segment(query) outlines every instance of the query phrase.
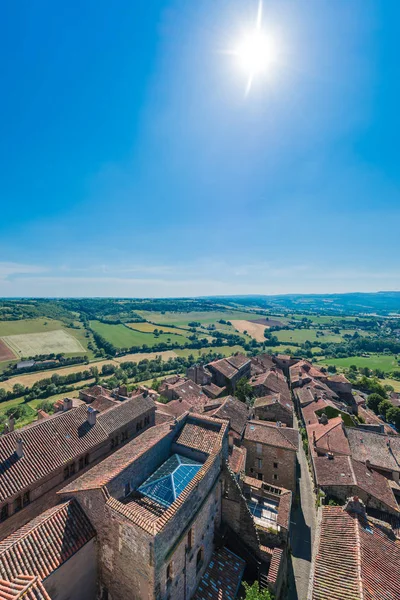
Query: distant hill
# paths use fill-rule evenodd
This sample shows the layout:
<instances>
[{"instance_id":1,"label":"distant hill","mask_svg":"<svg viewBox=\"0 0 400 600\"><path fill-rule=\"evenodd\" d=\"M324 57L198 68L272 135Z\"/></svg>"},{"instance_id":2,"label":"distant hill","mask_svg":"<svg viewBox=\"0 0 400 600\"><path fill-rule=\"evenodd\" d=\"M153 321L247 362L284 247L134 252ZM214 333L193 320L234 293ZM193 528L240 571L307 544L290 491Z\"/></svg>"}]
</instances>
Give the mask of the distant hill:
<instances>
[{"instance_id":1,"label":"distant hill","mask_svg":"<svg viewBox=\"0 0 400 600\"><path fill-rule=\"evenodd\" d=\"M384 291L375 293L364 293L330 294L295 294L291 295L263 296L258 295L248 296L211 297L214 302L228 303L240 306L257 307L268 309L278 309L288 311L293 311L315 312L327 314L367 314L375 313L383 315L400 314L400 292Z\"/></svg>"}]
</instances>

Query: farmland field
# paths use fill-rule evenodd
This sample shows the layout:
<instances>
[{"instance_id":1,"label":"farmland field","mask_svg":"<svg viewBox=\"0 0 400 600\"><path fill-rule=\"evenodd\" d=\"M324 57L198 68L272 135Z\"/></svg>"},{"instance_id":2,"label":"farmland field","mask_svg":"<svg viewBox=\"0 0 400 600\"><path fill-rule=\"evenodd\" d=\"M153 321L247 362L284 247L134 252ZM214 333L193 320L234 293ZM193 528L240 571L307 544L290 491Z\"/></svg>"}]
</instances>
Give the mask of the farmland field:
<instances>
[{"instance_id":1,"label":"farmland field","mask_svg":"<svg viewBox=\"0 0 400 600\"><path fill-rule=\"evenodd\" d=\"M225 356L230 356L237 352L244 352L244 348L238 345L232 346L223 346L213 347L198 349L176 349L175 352L178 356L183 357L187 357L192 354L195 358L209 352L213 352L221 354Z\"/></svg>"},{"instance_id":2,"label":"farmland field","mask_svg":"<svg viewBox=\"0 0 400 600\"><path fill-rule=\"evenodd\" d=\"M162 325L162 326L146 322L147 323L126 323L127 326L132 329L135 330L148 333L152 333L156 329L161 330L166 333L173 333L183 335L190 335L190 331L188 330L179 329L167 326Z\"/></svg>"},{"instance_id":3,"label":"farmland field","mask_svg":"<svg viewBox=\"0 0 400 600\"><path fill-rule=\"evenodd\" d=\"M303 343L306 341L315 342L313 341L328 342L341 342L343 337L339 334L334 334L328 331L324 331L324 335L317 335L317 329L295 329L293 330L285 330L277 331L273 333L278 339L281 343L288 342Z\"/></svg>"},{"instance_id":4,"label":"farmland field","mask_svg":"<svg viewBox=\"0 0 400 600\"><path fill-rule=\"evenodd\" d=\"M102 323L98 321L91 321L90 324L93 330L98 333L117 348L129 348L133 346L141 346L146 345L152 347L162 343L177 343L182 346L187 345L187 340L186 336L177 334L163 334L156 336L151 333L136 331L121 324L113 325Z\"/></svg>"},{"instance_id":5,"label":"farmland field","mask_svg":"<svg viewBox=\"0 0 400 600\"><path fill-rule=\"evenodd\" d=\"M4 336L2 339L18 356L23 357L33 356L42 354L59 353L84 353L85 349L77 339L65 331L61 330L50 331L42 333L29 333Z\"/></svg>"},{"instance_id":6,"label":"farmland field","mask_svg":"<svg viewBox=\"0 0 400 600\"><path fill-rule=\"evenodd\" d=\"M199 322L202 324L210 324L215 323L221 319L227 321L243 319L253 319L262 318L263 316L256 313L252 313L241 311L232 311L228 310L226 311L172 312L165 313L148 311L136 311L145 319L153 323L160 324L173 324L179 326L187 326L189 322Z\"/></svg>"},{"instance_id":7,"label":"farmland field","mask_svg":"<svg viewBox=\"0 0 400 600\"><path fill-rule=\"evenodd\" d=\"M16 357L13 351L0 339L0 362L7 361L11 361L16 359Z\"/></svg>"},{"instance_id":8,"label":"farmland field","mask_svg":"<svg viewBox=\"0 0 400 600\"><path fill-rule=\"evenodd\" d=\"M126 362L139 362L146 359L154 359L160 356L166 361L170 358L176 358L177 354L173 351L163 351L165 352L143 353L136 353L127 355L113 359L106 359L94 362L66 367L53 369L18 375L0 383L0 387L10 392L14 385L18 383L27 387L31 387L35 382L49 378L55 374L63 376L73 373L82 372L96 366L100 372L103 365L110 364L117 366L121 363Z\"/></svg>"},{"instance_id":9,"label":"farmland field","mask_svg":"<svg viewBox=\"0 0 400 600\"><path fill-rule=\"evenodd\" d=\"M39 333L62 329L65 325L60 321L43 318L36 319L28 319L8 321L0 321L0 337L14 335L33 333Z\"/></svg>"},{"instance_id":10,"label":"farmland field","mask_svg":"<svg viewBox=\"0 0 400 600\"><path fill-rule=\"evenodd\" d=\"M248 335L255 339L256 341L263 342L265 339L264 332L267 326L245 320L231 320L232 324L235 328L235 329L241 333L247 331Z\"/></svg>"},{"instance_id":11,"label":"farmland field","mask_svg":"<svg viewBox=\"0 0 400 600\"><path fill-rule=\"evenodd\" d=\"M340 368L348 368L352 365L355 365L359 368L367 367L370 369L380 369L387 372L394 370L399 369L398 361L393 354L372 354L368 356L354 356L345 358L329 359L324 359L320 361L320 364L329 365L334 365Z\"/></svg>"}]
</instances>

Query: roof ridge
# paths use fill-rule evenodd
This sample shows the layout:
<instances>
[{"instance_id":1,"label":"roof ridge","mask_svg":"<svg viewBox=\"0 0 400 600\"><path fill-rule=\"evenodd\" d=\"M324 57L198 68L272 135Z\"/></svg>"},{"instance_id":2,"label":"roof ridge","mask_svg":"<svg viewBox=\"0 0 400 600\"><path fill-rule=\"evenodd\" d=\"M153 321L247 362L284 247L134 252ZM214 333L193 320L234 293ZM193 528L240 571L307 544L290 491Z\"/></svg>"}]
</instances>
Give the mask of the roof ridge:
<instances>
[{"instance_id":1,"label":"roof ridge","mask_svg":"<svg viewBox=\"0 0 400 600\"><path fill-rule=\"evenodd\" d=\"M360 600L364 600L364 594L362 580L361 557L361 547L360 532L359 530L360 524L359 520L356 516L353 520L355 530L356 540L357 566L357 570L358 574L357 581L359 589L359 595Z\"/></svg>"}]
</instances>

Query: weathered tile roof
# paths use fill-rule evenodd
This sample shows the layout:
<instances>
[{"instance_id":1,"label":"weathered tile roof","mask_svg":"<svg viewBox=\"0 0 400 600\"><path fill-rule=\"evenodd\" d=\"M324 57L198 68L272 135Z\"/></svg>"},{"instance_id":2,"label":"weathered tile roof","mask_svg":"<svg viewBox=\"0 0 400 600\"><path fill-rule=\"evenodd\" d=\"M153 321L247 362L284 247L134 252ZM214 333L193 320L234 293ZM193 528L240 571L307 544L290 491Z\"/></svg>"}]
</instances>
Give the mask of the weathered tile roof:
<instances>
[{"instance_id":1,"label":"weathered tile roof","mask_svg":"<svg viewBox=\"0 0 400 600\"><path fill-rule=\"evenodd\" d=\"M299 434L297 430L291 428L274 426L260 421L250 421L246 427L244 439L265 444L276 447L297 451L299 446Z\"/></svg>"},{"instance_id":2,"label":"weathered tile roof","mask_svg":"<svg viewBox=\"0 0 400 600\"><path fill-rule=\"evenodd\" d=\"M19 600L23 598L25 600L51 600L40 579L35 576L25 575L21 575L14 578L10 581L7 581L0 579L0 600Z\"/></svg>"},{"instance_id":3,"label":"weathered tile roof","mask_svg":"<svg viewBox=\"0 0 400 600\"><path fill-rule=\"evenodd\" d=\"M169 422L151 427L129 442L111 455L63 488L60 493L70 493L83 490L101 488L117 476L123 471L137 458L146 452L172 430Z\"/></svg>"},{"instance_id":4,"label":"weathered tile roof","mask_svg":"<svg viewBox=\"0 0 400 600\"><path fill-rule=\"evenodd\" d=\"M281 563L283 556L283 550L276 546L273 550L272 557L267 576L268 580L271 584L275 584L277 580Z\"/></svg>"},{"instance_id":5,"label":"weathered tile roof","mask_svg":"<svg viewBox=\"0 0 400 600\"><path fill-rule=\"evenodd\" d=\"M216 410L212 412L212 416L216 418L230 421L230 428L241 436L248 421L250 412L248 406L243 402L232 396L228 396Z\"/></svg>"},{"instance_id":6,"label":"weathered tile roof","mask_svg":"<svg viewBox=\"0 0 400 600\"><path fill-rule=\"evenodd\" d=\"M213 368L221 373L226 377L229 379L235 376L238 371L238 369L232 365L225 359L219 359L219 360L211 362L206 366Z\"/></svg>"},{"instance_id":7,"label":"weathered tile roof","mask_svg":"<svg viewBox=\"0 0 400 600\"><path fill-rule=\"evenodd\" d=\"M99 423L108 434L113 432L126 425L147 411L155 408L155 402L148 396L139 395L124 401L98 415L97 419Z\"/></svg>"},{"instance_id":8,"label":"weathered tile roof","mask_svg":"<svg viewBox=\"0 0 400 600\"><path fill-rule=\"evenodd\" d=\"M254 402L254 408L269 406L273 406L275 404L279 404L289 413L293 413L293 403L290 397L283 397L281 393L276 393L257 398Z\"/></svg>"},{"instance_id":9,"label":"weathered tile roof","mask_svg":"<svg viewBox=\"0 0 400 600\"><path fill-rule=\"evenodd\" d=\"M394 511L400 511L391 487L387 479L379 473L366 467L364 463L356 461L349 456L335 456L332 460L327 457L313 457L317 482L317 485L324 487L332 486L339 487L349 487L349 495L351 486L357 486L366 493L375 498Z\"/></svg>"},{"instance_id":10,"label":"weathered tile roof","mask_svg":"<svg viewBox=\"0 0 400 600\"><path fill-rule=\"evenodd\" d=\"M209 383L209 384L202 386L202 389L205 394L210 397L217 397L227 388L223 387L220 387L213 383Z\"/></svg>"},{"instance_id":11,"label":"weathered tile roof","mask_svg":"<svg viewBox=\"0 0 400 600\"><path fill-rule=\"evenodd\" d=\"M76 501L70 500L48 510L0 542L0 577L6 580L10 580L22 574L27 575L34 575L44 579L74 554L91 539L95 536L95 531L87 517Z\"/></svg>"},{"instance_id":12,"label":"weathered tile roof","mask_svg":"<svg viewBox=\"0 0 400 600\"><path fill-rule=\"evenodd\" d=\"M320 536L316 541L316 552L309 594L310 600L399 600L400 542L387 536L385 531L360 515L347 513L342 507L326 507L321 508Z\"/></svg>"},{"instance_id":13,"label":"weathered tile roof","mask_svg":"<svg viewBox=\"0 0 400 600\"><path fill-rule=\"evenodd\" d=\"M356 428L347 428L346 433L353 458L361 462L370 461L371 466L380 468L391 471L400 471L400 436L389 436L384 434L364 431Z\"/></svg>"},{"instance_id":14,"label":"weathered tile roof","mask_svg":"<svg viewBox=\"0 0 400 600\"><path fill-rule=\"evenodd\" d=\"M18 493L40 479L49 475L78 456L84 454L107 440L107 434L99 422L92 426L87 421L87 405L82 406L37 422L31 426L12 432L0 437L0 502ZM20 459L16 453L16 442L18 438L22 439L24 454Z\"/></svg>"},{"instance_id":15,"label":"weathered tile roof","mask_svg":"<svg viewBox=\"0 0 400 600\"><path fill-rule=\"evenodd\" d=\"M244 471L246 458L246 448L242 447L233 446L232 450L230 452L228 459L228 463L233 472L237 474L242 471Z\"/></svg>"},{"instance_id":16,"label":"weathered tile roof","mask_svg":"<svg viewBox=\"0 0 400 600\"><path fill-rule=\"evenodd\" d=\"M349 444L344 430L342 418L339 416L329 420L327 424L318 423L306 426L310 447L323 452L330 452L336 454L349 455L351 454Z\"/></svg>"},{"instance_id":17,"label":"weathered tile roof","mask_svg":"<svg viewBox=\"0 0 400 600\"><path fill-rule=\"evenodd\" d=\"M219 433L220 427L213 427L212 422L204 425L191 421L189 417L175 441L176 443L187 447L196 450L209 454L219 439Z\"/></svg>"},{"instance_id":18,"label":"weathered tile roof","mask_svg":"<svg viewBox=\"0 0 400 600\"><path fill-rule=\"evenodd\" d=\"M238 354L226 358L227 362L232 365L238 370L249 363L250 363L250 358L249 358L242 354Z\"/></svg>"},{"instance_id":19,"label":"weathered tile roof","mask_svg":"<svg viewBox=\"0 0 400 600\"><path fill-rule=\"evenodd\" d=\"M246 564L243 560L225 548L215 551L193 597L193 600L233 600L236 598Z\"/></svg>"}]
</instances>

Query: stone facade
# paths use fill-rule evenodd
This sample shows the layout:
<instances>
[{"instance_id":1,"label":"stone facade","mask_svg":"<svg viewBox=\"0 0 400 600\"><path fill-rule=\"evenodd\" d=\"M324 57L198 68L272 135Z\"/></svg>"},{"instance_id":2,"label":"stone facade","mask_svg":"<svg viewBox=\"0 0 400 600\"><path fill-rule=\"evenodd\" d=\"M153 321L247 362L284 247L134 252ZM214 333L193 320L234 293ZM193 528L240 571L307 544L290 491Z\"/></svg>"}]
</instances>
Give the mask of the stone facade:
<instances>
[{"instance_id":1,"label":"stone facade","mask_svg":"<svg viewBox=\"0 0 400 600\"><path fill-rule=\"evenodd\" d=\"M247 451L246 466L246 474L257 479L285 488L294 492L296 491L296 451L285 448L276 447L265 444L244 439L243 444Z\"/></svg>"},{"instance_id":2,"label":"stone facade","mask_svg":"<svg viewBox=\"0 0 400 600\"><path fill-rule=\"evenodd\" d=\"M288 409L278 401L278 400L266 403L257 403L257 399L254 405L254 415L255 419L266 420L264 421L280 422L285 424L289 427L293 427L293 411Z\"/></svg>"}]
</instances>

